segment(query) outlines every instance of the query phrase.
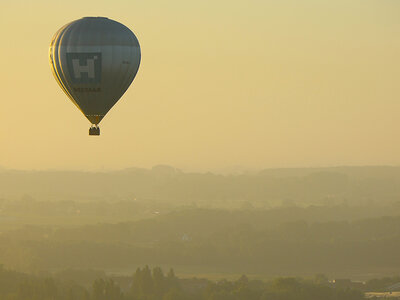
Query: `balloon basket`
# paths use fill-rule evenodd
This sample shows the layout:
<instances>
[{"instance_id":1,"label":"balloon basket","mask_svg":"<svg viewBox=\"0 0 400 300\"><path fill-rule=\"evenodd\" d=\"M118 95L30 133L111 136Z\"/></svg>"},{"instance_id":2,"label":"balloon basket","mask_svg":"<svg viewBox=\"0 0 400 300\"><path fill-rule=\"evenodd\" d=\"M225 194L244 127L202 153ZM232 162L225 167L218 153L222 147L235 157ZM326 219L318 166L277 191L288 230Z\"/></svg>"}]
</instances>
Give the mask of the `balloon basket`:
<instances>
[{"instance_id":1,"label":"balloon basket","mask_svg":"<svg viewBox=\"0 0 400 300\"><path fill-rule=\"evenodd\" d=\"M98 136L100 135L100 128L96 125L94 125L90 127L89 130L89 135Z\"/></svg>"}]
</instances>

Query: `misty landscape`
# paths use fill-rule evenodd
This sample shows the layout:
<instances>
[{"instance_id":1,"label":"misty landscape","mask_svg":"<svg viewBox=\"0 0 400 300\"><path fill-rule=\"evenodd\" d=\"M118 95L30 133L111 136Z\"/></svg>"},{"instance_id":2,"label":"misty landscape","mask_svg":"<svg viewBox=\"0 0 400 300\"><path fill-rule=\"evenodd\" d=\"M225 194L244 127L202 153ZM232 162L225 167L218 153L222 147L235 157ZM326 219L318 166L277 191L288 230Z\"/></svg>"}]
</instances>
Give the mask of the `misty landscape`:
<instances>
[{"instance_id":1,"label":"misty landscape","mask_svg":"<svg viewBox=\"0 0 400 300\"><path fill-rule=\"evenodd\" d=\"M0 300L400 300L400 0L286 0L272 1L202 0L136 1L116 0L20 1L2 0L0 8L0 58Z\"/></svg>"},{"instance_id":2,"label":"misty landscape","mask_svg":"<svg viewBox=\"0 0 400 300\"><path fill-rule=\"evenodd\" d=\"M103 299L92 294L107 290L98 286L104 285L110 294L105 299L314 299L314 294L325 299L363 299L364 292L379 292L400 282L398 270L400 266L400 167L352 167L285 169L267 169L263 171L233 174L187 173L167 165L161 165L148 169L131 169L103 172L29 171L1 170L0 175L0 261L3 265L0 275L22 289L36 290L36 284L55 293L67 289L77 293L74 299ZM10 299L27 299L22 294L0 289ZM31 299L54 299L38 295ZM299 295L295 289L300 289L304 295Z\"/></svg>"}]
</instances>

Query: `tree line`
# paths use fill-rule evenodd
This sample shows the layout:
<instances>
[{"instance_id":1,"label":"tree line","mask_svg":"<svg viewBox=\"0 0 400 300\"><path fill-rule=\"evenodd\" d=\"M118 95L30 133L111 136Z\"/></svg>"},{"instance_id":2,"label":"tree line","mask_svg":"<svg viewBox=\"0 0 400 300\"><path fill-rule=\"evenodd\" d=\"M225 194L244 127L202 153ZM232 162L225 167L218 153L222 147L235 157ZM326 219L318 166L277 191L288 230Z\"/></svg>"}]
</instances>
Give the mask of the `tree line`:
<instances>
[{"instance_id":1,"label":"tree line","mask_svg":"<svg viewBox=\"0 0 400 300\"><path fill-rule=\"evenodd\" d=\"M0 268L0 298L6 300L190 300L318 300L322 299L333 300L359 300L364 299L363 293L357 290L333 288L325 283L314 280L307 280L296 278L279 278L266 282L258 280L250 280L244 275L234 281L223 280L215 281L194 278L188 279L179 279L171 268L166 275L160 267L151 268L147 266L137 269L133 275L125 279L125 285L120 278L97 278L89 288L72 281L64 281L49 276L45 277L25 274Z\"/></svg>"},{"instance_id":2,"label":"tree line","mask_svg":"<svg viewBox=\"0 0 400 300\"><path fill-rule=\"evenodd\" d=\"M334 273L347 273L355 269L365 272L377 272L399 268L398 254L400 250L400 217L385 217L348 221L316 222L298 219L300 209L284 210L276 214L257 211L232 212L220 210L191 209L179 211L168 215L132 222L90 225L72 228L31 226L3 232L0 236L0 259L8 267L22 271L31 271L72 268L121 269L128 271L146 263L153 265L196 266L215 268L222 271L254 273L270 275L288 272L297 274L329 272Z\"/></svg>"}]
</instances>

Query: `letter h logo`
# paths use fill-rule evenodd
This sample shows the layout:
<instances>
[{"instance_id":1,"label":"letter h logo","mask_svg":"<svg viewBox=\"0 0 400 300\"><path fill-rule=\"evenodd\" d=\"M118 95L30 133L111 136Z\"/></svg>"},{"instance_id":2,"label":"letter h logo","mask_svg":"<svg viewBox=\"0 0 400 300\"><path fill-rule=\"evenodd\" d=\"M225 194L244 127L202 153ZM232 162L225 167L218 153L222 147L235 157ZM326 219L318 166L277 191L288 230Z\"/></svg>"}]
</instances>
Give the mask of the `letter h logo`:
<instances>
[{"instance_id":1,"label":"letter h logo","mask_svg":"<svg viewBox=\"0 0 400 300\"><path fill-rule=\"evenodd\" d=\"M101 53L66 53L68 70L73 83L80 83L84 84L89 83L100 83L101 79Z\"/></svg>"}]
</instances>

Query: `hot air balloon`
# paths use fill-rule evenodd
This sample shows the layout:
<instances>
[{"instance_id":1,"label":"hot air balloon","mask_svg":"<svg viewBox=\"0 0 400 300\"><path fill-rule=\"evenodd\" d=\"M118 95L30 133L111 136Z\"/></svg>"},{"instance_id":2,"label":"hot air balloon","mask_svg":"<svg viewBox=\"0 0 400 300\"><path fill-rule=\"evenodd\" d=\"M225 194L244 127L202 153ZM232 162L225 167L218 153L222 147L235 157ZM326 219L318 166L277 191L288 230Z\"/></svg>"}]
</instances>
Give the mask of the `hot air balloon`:
<instances>
[{"instance_id":1,"label":"hot air balloon","mask_svg":"<svg viewBox=\"0 0 400 300\"><path fill-rule=\"evenodd\" d=\"M49 57L53 75L64 92L92 124L89 130L89 135L100 135L100 129L98 125L107 113L122 96L131 84L137 73L140 64L141 56L140 46L136 37L130 29L118 22L104 17L86 17L67 24L57 31L51 42L49 50Z\"/></svg>"}]
</instances>

